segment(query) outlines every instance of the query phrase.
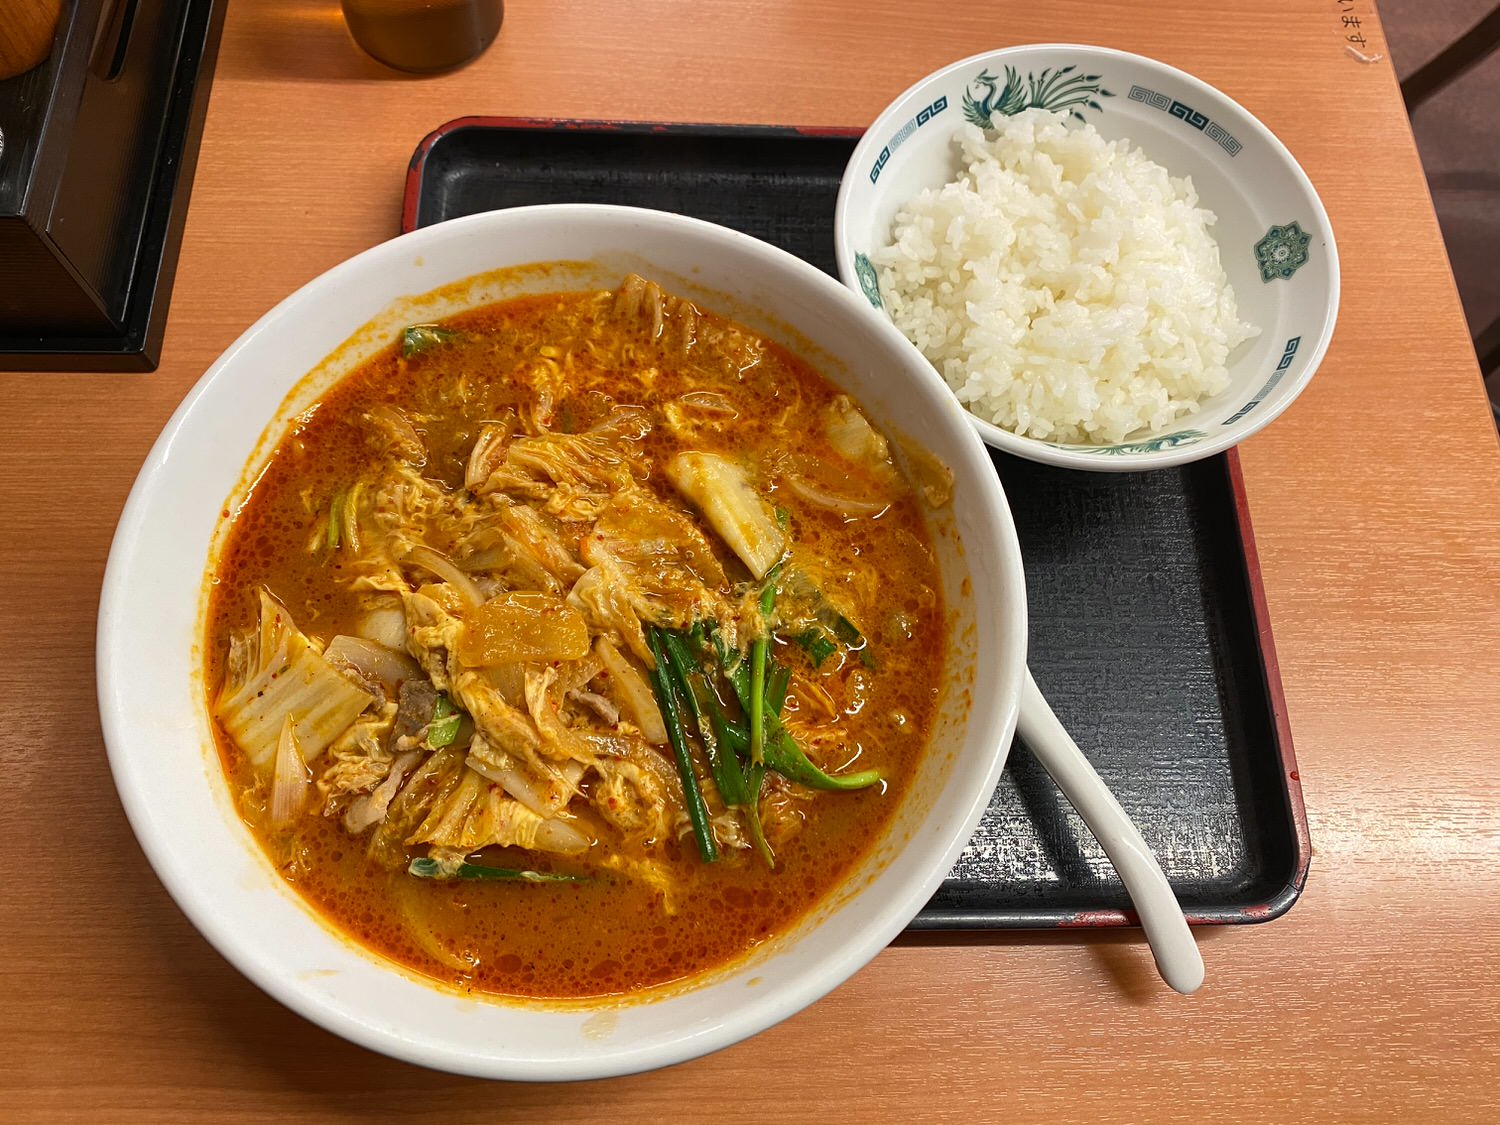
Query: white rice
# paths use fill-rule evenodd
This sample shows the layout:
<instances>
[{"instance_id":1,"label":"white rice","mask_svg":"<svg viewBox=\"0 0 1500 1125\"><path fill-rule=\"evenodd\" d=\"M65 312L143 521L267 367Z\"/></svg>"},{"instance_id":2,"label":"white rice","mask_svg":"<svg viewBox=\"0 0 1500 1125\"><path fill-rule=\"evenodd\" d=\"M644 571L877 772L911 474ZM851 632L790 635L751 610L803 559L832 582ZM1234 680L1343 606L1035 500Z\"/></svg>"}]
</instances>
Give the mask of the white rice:
<instances>
[{"instance_id":1,"label":"white rice","mask_svg":"<svg viewBox=\"0 0 1500 1125\"><path fill-rule=\"evenodd\" d=\"M1200 207L1190 179L1173 177L1126 141L1105 141L1091 125L1067 127L1065 115L1030 110L1001 120L996 134L965 124L956 137L965 170L957 181L916 196L894 218L894 243L872 255L886 309L897 326L920 348L974 414L1018 434L1060 442L1105 443L1164 428L1228 386L1227 356L1259 330L1239 320L1233 294L1208 228L1216 217Z\"/></svg>"}]
</instances>

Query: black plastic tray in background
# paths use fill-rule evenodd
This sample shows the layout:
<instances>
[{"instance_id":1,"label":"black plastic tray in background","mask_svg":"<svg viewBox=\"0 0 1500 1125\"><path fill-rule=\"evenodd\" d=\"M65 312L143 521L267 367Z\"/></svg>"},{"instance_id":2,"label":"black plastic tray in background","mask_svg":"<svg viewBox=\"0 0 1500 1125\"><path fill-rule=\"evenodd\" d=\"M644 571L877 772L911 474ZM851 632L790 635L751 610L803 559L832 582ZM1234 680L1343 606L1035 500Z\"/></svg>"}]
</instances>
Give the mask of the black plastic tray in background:
<instances>
[{"instance_id":1,"label":"black plastic tray in background","mask_svg":"<svg viewBox=\"0 0 1500 1125\"><path fill-rule=\"evenodd\" d=\"M1157 855L1192 922L1268 921L1292 906L1305 880L1310 849L1243 496L1233 455L1146 473L1089 473L1058 469L992 453L1018 524L1031 611L1029 664L1044 693ZM726 126L675 126L466 118L439 128L415 151L402 215L405 230L484 210L551 202L624 203L697 216L763 238L834 274L832 221L839 180L857 136L842 131ZM1129 901L1102 850L1029 752L1018 745L978 830L940 890L911 925L913 929L1027 928L1130 923Z\"/></svg>"},{"instance_id":2,"label":"black plastic tray in background","mask_svg":"<svg viewBox=\"0 0 1500 1125\"><path fill-rule=\"evenodd\" d=\"M110 24L99 24L99 4L65 5L52 55L39 68L0 84L0 128L18 149L0 164L21 198L2 215L19 247L38 237L66 260L69 276L96 301L124 300L110 331L48 329L26 334L0 334L0 371L56 371L145 372L157 368L227 2L223 0L179 0L143 6L138 19L133 5L116 4ZM45 148L41 164L68 163L68 175L39 174L28 153L39 143ZM30 271L8 272L5 250L0 250L0 285L36 283ZM99 41L109 32L119 33L112 52L98 53ZM37 234L22 235L34 222Z\"/></svg>"}]
</instances>

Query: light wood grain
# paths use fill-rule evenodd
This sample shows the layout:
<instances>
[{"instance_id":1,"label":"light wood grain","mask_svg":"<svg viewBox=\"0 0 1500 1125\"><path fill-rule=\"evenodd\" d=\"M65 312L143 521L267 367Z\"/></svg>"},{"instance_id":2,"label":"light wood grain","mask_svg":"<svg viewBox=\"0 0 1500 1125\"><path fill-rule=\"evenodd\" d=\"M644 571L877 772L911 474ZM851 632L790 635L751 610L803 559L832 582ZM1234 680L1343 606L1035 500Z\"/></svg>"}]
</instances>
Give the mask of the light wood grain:
<instances>
[{"instance_id":1,"label":"light wood grain","mask_svg":"<svg viewBox=\"0 0 1500 1125\"><path fill-rule=\"evenodd\" d=\"M748 1121L1307 1120L1495 1121L1500 1113L1500 940L1491 918L1500 896L1500 665L1500 453L1389 60L1361 64L1345 51L1335 3L1089 2L1003 6L849 0L511 2L500 41L471 68L433 80L399 78L360 56L347 38L332 0L261 0L230 7L160 370L148 376L0 374L0 555L4 914L0 926L0 1119L109 1121L304 1120ZM1188 1000L1167 992L1132 934L971 936L899 943L824 1001L755 1040L670 1071L581 1087L483 1084L425 1072L355 1049L285 1011L224 964L173 907L133 842L108 778L92 690L93 616L111 532L137 467L177 402L222 348L274 302L325 268L395 232L406 159L424 133L455 115L493 114L862 125L913 78L979 49L1037 40L1089 41L1149 53L1202 76L1251 108L1292 148L1321 192L1339 236L1345 284L1340 328L1320 375L1293 409L1242 452L1315 848L1309 886L1289 916L1265 926L1201 932L1209 984ZM1373 55L1384 52L1370 0L1357 0Z\"/></svg>"}]
</instances>

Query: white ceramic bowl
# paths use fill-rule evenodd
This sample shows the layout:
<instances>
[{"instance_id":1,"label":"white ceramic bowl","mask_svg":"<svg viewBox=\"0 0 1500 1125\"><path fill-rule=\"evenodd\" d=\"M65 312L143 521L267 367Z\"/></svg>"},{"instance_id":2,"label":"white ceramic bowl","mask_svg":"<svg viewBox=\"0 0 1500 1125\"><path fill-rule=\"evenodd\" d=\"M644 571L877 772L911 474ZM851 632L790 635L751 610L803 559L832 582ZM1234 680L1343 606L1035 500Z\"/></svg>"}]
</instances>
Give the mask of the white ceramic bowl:
<instances>
[{"instance_id":1,"label":"white ceramic bowl","mask_svg":"<svg viewBox=\"0 0 1500 1125\"><path fill-rule=\"evenodd\" d=\"M978 54L937 71L903 93L877 118L856 148L843 177L836 213L836 255L841 278L883 315L878 280L867 256L890 242L891 223L898 209L924 188L935 188L956 178L960 170L953 135L964 120L985 121L1002 104L1011 112L1036 105L1073 112L1109 139L1128 139L1175 176L1190 176L1202 203L1219 218L1212 230L1242 318L1261 328L1261 334L1231 355L1229 388L1205 401L1201 409L1162 430L1110 445L1066 445L1017 435L970 415L986 443L1026 458L1080 469L1133 470L1181 464L1220 452L1252 435L1286 409L1311 379L1332 337L1339 298L1339 271L1334 236L1323 206L1306 175L1282 143L1246 109L1213 87L1175 68L1142 56L1091 46L1045 43Z\"/></svg>"},{"instance_id":2,"label":"white ceramic bowl","mask_svg":"<svg viewBox=\"0 0 1500 1125\"><path fill-rule=\"evenodd\" d=\"M260 319L212 366L173 416L144 465L119 523L104 583L98 638L99 698L110 762L128 817L152 865L184 912L225 956L267 992L306 1017L360 1044L427 1066L480 1076L543 1080L590 1078L643 1070L704 1054L768 1027L822 996L873 957L916 914L949 869L991 797L1013 733L1025 655L1024 581L1014 527L989 458L941 381L899 335L837 282L780 250L723 228L663 213L598 206L551 206L490 213L444 223L375 247L314 280ZM394 339L401 326L524 292L613 285L632 268L735 316L803 353L860 401L881 427L935 450L956 473L955 500L934 526L952 620L948 677L934 743L890 829L843 885L806 920L736 964L682 987L625 1000L556 1005L467 997L405 972L336 935L283 883L236 814L210 735L200 663L206 567L224 520L271 445L262 443L358 362ZM544 261L574 263L569 267L476 278L488 270Z\"/></svg>"}]
</instances>

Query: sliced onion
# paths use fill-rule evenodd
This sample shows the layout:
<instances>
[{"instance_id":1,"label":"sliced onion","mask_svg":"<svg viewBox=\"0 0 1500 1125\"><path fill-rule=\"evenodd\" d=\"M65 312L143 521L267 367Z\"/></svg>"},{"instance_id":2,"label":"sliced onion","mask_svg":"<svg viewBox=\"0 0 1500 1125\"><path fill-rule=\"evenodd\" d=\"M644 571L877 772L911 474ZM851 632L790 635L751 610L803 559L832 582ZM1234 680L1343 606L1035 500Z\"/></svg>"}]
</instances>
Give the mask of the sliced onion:
<instances>
[{"instance_id":1,"label":"sliced onion","mask_svg":"<svg viewBox=\"0 0 1500 1125\"><path fill-rule=\"evenodd\" d=\"M421 671L416 662L404 652L360 637L340 635L333 637L324 655L333 664L345 663L367 678L377 680L393 693L406 680L421 676Z\"/></svg>"},{"instance_id":2,"label":"sliced onion","mask_svg":"<svg viewBox=\"0 0 1500 1125\"><path fill-rule=\"evenodd\" d=\"M664 755L652 749L646 749L632 756L630 760L654 777L666 794L681 793L681 782L675 764L668 761Z\"/></svg>"},{"instance_id":3,"label":"sliced onion","mask_svg":"<svg viewBox=\"0 0 1500 1125\"><path fill-rule=\"evenodd\" d=\"M525 707L525 676L526 666L522 664L509 664L479 670L478 674L490 683L498 692L506 703L513 707L520 708Z\"/></svg>"},{"instance_id":4,"label":"sliced onion","mask_svg":"<svg viewBox=\"0 0 1500 1125\"><path fill-rule=\"evenodd\" d=\"M543 850L565 854L576 854L586 851L590 846L590 839L571 824L559 819L543 819L536 831L536 846Z\"/></svg>"},{"instance_id":5,"label":"sliced onion","mask_svg":"<svg viewBox=\"0 0 1500 1125\"><path fill-rule=\"evenodd\" d=\"M399 598L393 597L382 597L377 605L365 613L355 628L355 634L364 639L391 649L400 650L404 649L407 634L405 614Z\"/></svg>"},{"instance_id":6,"label":"sliced onion","mask_svg":"<svg viewBox=\"0 0 1500 1125\"><path fill-rule=\"evenodd\" d=\"M456 951L445 942L429 919L436 910L449 914L457 908L438 906L442 899L429 893L419 885L423 881L409 878L399 878L391 881L390 888L400 916L417 945L439 962L462 974L472 974L480 963L479 955L466 948ZM464 932L461 927L455 927L460 934ZM451 917L443 921L455 921Z\"/></svg>"},{"instance_id":7,"label":"sliced onion","mask_svg":"<svg viewBox=\"0 0 1500 1125\"><path fill-rule=\"evenodd\" d=\"M598 756L618 758L628 758L634 752L641 741L636 735L584 730L579 730L578 735Z\"/></svg>"},{"instance_id":8,"label":"sliced onion","mask_svg":"<svg viewBox=\"0 0 1500 1125\"><path fill-rule=\"evenodd\" d=\"M414 464L421 465L426 462L426 447L420 435L407 417L400 409L384 404L373 407L365 416L392 439L400 456Z\"/></svg>"},{"instance_id":9,"label":"sliced onion","mask_svg":"<svg viewBox=\"0 0 1500 1125\"><path fill-rule=\"evenodd\" d=\"M682 395L679 401L685 405L707 412L720 414L732 417L738 417L738 412L731 402L723 395L712 391L693 391Z\"/></svg>"},{"instance_id":10,"label":"sliced onion","mask_svg":"<svg viewBox=\"0 0 1500 1125\"><path fill-rule=\"evenodd\" d=\"M654 695L644 676L606 638L600 637L596 642L596 652L606 673L610 676L613 690L618 701L633 720L647 742L653 745L664 745L667 741L666 729Z\"/></svg>"},{"instance_id":11,"label":"sliced onion","mask_svg":"<svg viewBox=\"0 0 1500 1125\"><path fill-rule=\"evenodd\" d=\"M490 423L483 426L471 452L466 468L465 486L471 490L477 490L484 484L503 458L504 448L512 433L513 425L508 421L504 424Z\"/></svg>"},{"instance_id":12,"label":"sliced onion","mask_svg":"<svg viewBox=\"0 0 1500 1125\"><path fill-rule=\"evenodd\" d=\"M414 750L400 756L393 763L386 777L373 791L358 798L345 813L342 823L351 834L358 835L373 825L383 821L395 796L398 792L408 770L413 769L422 756L422 751Z\"/></svg>"},{"instance_id":13,"label":"sliced onion","mask_svg":"<svg viewBox=\"0 0 1500 1125\"><path fill-rule=\"evenodd\" d=\"M270 807L271 821L277 825L287 825L304 810L311 790L311 776L296 735L295 724L291 715L287 714L284 720L276 752Z\"/></svg>"},{"instance_id":14,"label":"sliced onion","mask_svg":"<svg viewBox=\"0 0 1500 1125\"><path fill-rule=\"evenodd\" d=\"M577 791L577 786L586 768L583 763L574 761L564 762L556 768L563 784L553 780L539 782L521 770L505 756L498 760L482 754L471 753L465 760L470 769L503 788L505 792L539 816L546 818L560 811Z\"/></svg>"},{"instance_id":15,"label":"sliced onion","mask_svg":"<svg viewBox=\"0 0 1500 1125\"><path fill-rule=\"evenodd\" d=\"M805 473L805 458L797 457L788 459L788 465L782 475L783 482L793 494L815 506L847 516L874 515L889 506L890 500L862 500L832 491Z\"/></svg>"},{"instance_id":16,"label":"sliced onion","mask_svg":"<svg viewBox=\"0 0 1500 1125\"><path fill-rule=\"evenodd\" d=\"M590 761L593 755L574 729L562 722L552 699L552 688L557 678L557 669L551 666L543 667L527 664L524 678L524 692L527 708L542 739L544 754L557 759L570 759L585 762Z\"/></svg>"},{"instance_id":17,"label":"sliced onion","mask_svg":"<svg viewBox=\"0 0 1500 1125\"><path fill-rule=\"evenodd\" d=\"M411 548L406 557L407 562L426 570L453 586L465 603L472 607L476 607L485 601L484 594L474 580L444 555L424 545L419 545Z\"/></svg>"}]
</instances>

